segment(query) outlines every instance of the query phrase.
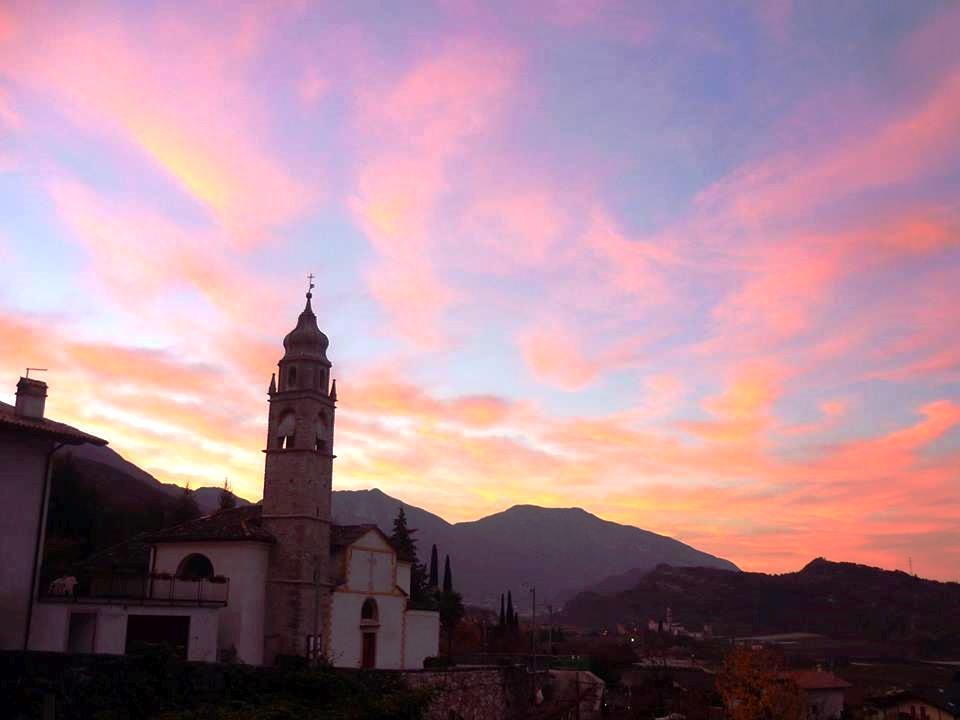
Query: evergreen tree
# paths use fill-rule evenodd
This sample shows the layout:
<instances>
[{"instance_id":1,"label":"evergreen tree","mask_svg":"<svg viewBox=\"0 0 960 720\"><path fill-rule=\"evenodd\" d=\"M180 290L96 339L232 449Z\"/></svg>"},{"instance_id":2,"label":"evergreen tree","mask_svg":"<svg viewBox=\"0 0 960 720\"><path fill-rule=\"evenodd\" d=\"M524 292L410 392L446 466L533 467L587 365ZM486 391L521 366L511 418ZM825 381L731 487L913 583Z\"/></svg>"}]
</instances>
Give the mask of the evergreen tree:
<instances>
[{"instance_id":1,"label":"evergreen tree","mask_svg":"<svg viewBox=\"0 0 960 720\"><path fill-rule=\"evenodd\" d=\"M452 656L453 640L456 628L465 615L465 611L461 594L453 591L448 592L444 591L437 594L440 624L446 636L447 644L447 657Z\"/></svg>"},{"instance_id":2,"label":"evergreen tree","mask_svg":"<svg viewBox=\"0 0 960 720\"><path fill-rule=\"evenodd\" d=\"M443 593L448 594L453 592L452 571L451 573L450 559L449 555L446 555L445 562L443 584Z\"/></svg>"},{"instance_id":3,"label":"evergreen tree","mask_svg":"<svg viewBox=\"0 0 960 720\"><path fill-rule=\"evenodd\" d=\"M503 629L506 623L505 608L505 600L504 595L505 594L501 593L500 602L500 608L498 624L498 628Z\"/></svg>"},{"instance_id":4,"label":"evergreen tree","mask_svg":"<svg viewBox=\"0 0 960 720\"><path fill-rule=\"evenodd\" d=\"M438 564L438 553L436 544L432 545L431 553L429 575L429 586L435 588L439 587Z\"/></svg>"},{"instance_id":5,"label":"evergreen tree","mask_svg":"<svg viewBox=\"0 0 960 720\"><path fill-rule=\"evenodd\" d=\"M393 529L390 539L398 554L398 559L412 563L416 561L417 556L416 549L416 541L413 537L416 531L408 528L404 508L400 506L398 513L393 523Z\"/></svg>"},{"instance_id":6,"label":"evergreen tree","mask_svg":"<svg viewBox=\"0 0 960 720\"><path fill-rule=\"evenodd\" d=\"M181 494L172 508L172 524L180 524L199 517L201 514L188 483L183 489Z\"/></svg>"},{"instance_id":7,"label":"evergreen tree","mask_svg":"<svg viewBox=\"0 0 960 720\"><path fill-rule=\"evenodd\" d=\"M411 599L419 602L425 599L427 592L427 569L417 558L416 540L414 536L417 530L408 528L404 508L400 506L393 524L393 530L390 537L391 543L397 551L398 560L411 562L411 572L410 591Z\"/></svg>"},{"instance_id":8,"label":"evergreen tree","mask_svg":"<svg viewBox=\"0 0 960 720\"><path fill-rule=\"evenodd\" d=\"M224 484L219 495L219 506L220 510L232 509L236 507L236 498L230 490L229 480L225 477Z\"/></svg>"},{"instance_id":9,"label":"evergreen tree","mask_svg":"<svg viewBox=\"0 0 960 720\"><path fill-rule=\"evenodd\" d=\"M508 590L507 595L507 605L506 609L507 617L507 626L511 628L515 627L515 618L516 620L512 599L512 592Z\"/></svg>"}]
</instances>

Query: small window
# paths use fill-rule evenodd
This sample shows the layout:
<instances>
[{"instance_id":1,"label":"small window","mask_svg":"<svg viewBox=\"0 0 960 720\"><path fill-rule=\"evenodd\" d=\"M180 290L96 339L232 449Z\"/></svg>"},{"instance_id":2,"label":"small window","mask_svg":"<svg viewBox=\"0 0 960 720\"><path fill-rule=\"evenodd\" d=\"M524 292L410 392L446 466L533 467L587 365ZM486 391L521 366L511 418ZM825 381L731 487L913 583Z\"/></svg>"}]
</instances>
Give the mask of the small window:
<instances>
[{"instance_id":1,"label":"small window","mask_svg":"<svg viewBox=\"0 0 960 720\"><path fill-rule=\"evenodd\" d=\"M281 418L278 424L277 431L278 446L282 449L288 449L293 448L295 443L296 417L292 411L288 411Z\"/></svg>"},{"instance_id":2,"label":"small window","mask_svg":"<svg viewBox=\"0 0 960 720\"><path fill-rule=\"evenodd\" d=\"M214 569L211 561L204 555L195 553L189 555L182 560L177 571L177 578L185 580L198 580L211 578L214 574Z\"/></svg>"},{"instance_id":3,"label":"small window","mask_svg":"<svg viewBox=\"0 0 960 720\"><path fill-rule=\"evenodd\" d=\"M378 609L376 601L372 598L368 598L364 602L361 609L361 621L374 622L378 621Z\"/></svg>"},{"instance_id":4,"label":"small window","mask_svg":"<svg viewBox=\"0 0 960 720\"><path fill-rule=\"evenodd\" d=\"M296 366L291 366L288 371L288 377L287 384L289 388L295 388L297 384L297 370Z\"/></svg>"}]
</instances>

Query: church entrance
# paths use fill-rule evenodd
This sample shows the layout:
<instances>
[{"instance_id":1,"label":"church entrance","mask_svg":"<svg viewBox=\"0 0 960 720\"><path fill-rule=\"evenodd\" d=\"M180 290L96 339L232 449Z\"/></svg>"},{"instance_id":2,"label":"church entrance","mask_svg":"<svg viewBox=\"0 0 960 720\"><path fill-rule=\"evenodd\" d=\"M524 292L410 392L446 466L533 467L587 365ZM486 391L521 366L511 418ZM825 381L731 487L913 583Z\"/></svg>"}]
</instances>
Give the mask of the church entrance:
<instances>
[{"instance_id":1,"label":"church entrance","mask_svg":"<svg viewBox=\"0 0 960 720\"><path fill-rule=\"evenodd\" d=\"M370 669L375 668L376 664L376 632L364 632L362 635L362 653L361 668Z\"/></svg>"}]
</instances>

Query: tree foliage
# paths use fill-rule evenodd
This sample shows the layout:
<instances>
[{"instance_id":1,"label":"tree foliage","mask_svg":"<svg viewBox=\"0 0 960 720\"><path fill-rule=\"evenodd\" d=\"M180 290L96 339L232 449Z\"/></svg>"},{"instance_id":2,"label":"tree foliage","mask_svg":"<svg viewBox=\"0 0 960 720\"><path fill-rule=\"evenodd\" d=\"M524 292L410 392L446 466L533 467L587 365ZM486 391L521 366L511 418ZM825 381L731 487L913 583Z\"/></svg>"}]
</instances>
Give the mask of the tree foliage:
<instances>
[{"instance_id":1,"label":"tree foliage","mask_svg":"<svg viewBox=\"0 0 960 720\"><path fill-rule=\"evenodd\" d=\"M748 648L736 648L728 654L717 678L717 688L722 698L730 720L802 720L806 711L803 695L796 685L784 676L781 662L778 656L766 650L752 650Z\"/></svg>"}]
</instances>

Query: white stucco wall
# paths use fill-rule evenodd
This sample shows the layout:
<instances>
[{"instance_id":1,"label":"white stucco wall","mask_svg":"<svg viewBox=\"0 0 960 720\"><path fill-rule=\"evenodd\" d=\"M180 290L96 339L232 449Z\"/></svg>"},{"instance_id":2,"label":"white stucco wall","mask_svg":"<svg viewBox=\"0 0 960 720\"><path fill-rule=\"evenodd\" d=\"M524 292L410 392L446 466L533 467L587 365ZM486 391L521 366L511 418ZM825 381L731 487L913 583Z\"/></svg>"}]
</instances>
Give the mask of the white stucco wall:
<instances>
[{"instance_id":1,"label":"white stucco wall","mask_svg":"<svg viewBox=\"0 0 960 720\"><path fill-rule=\"evenodd\" d=\"M409 563L398 563L393 549L377 531L370 531L347 548L345 561L346 569L345 582L332 594L332 611L330 637L326 644L326 651L334 665L339 667L360 668L362 661L362 634L369 626L361 627L361 610L365 600L371 598L376 601L378 609L378 621L374 630L377 637L375 667L385 669L422 668L422 649L430 645L414 642L417 664L411 665L405 658L407 647L405 620L410 568Z\"/></svg>"},{"instance_id":2,"label":"white stucco wall","mask_svg":"<svg viewBox=\"0 0 960 720\"><path fill-rule=\"evenodd\" d=\"M405 593L409 596L410 594L411 578L411 563L403 561L397 561L396 566L396 585Z\"/></svg>"},{"instance_id":3,"label":"white stucco wall","mask_svg":"<svg viewBox=\"0 0 960 720\"><path fill-rule=\"evenodd\" d=\"M30 650L42 651L65 652L67 648L70 617L71 613L95 613L96 619L93 652L100 654L124 654L126 645L127 619L132 615L190 616L188 648L188 660L194 661L213 662L217 660L218 617L219 609L206 607L183 607L103 605L80 603L63 603L44 602L35 604L30 643Z\"/></svg>"},{"instance_id":4,"label":"white stucco wall","mask_svg":"<svg viewBox=\"0 0 960 720\"><path fill-rule=\"evenodd\" d=\"M23 649L24 645L28 612L32 601L34 551L42 515L43 494L46 469L46 455L52 446L50 442L38 440L26 434L0 431L0 507L16 510L0 513L0 619L0 649Z\"/></svg>"},{"instance_id":5,"label":"white stucco wall","mask_svg":"<svg viewBox=\"0 0 960 720\"><path fill-rule=\"evenodd\" d=\"M219 633L219 648L225 649L235 646L238 659L248 664L262 664L264 647L264 623L266 599L266 585L270 545L263 543L230 541L226 542L193 542L161 543L156 546L155 571L175 574L182 560L190 554L199 553L209 558L216 574L230 578L228 605L220 610Z\"/></svg>"},{"instance_id":6,"label":"white stucco wall","mask_svg":"<svg viewBox=\"0 0 960 720\"><path fill-rule=\"evenodd\" d=\"M407 610L405 614L404 651L404 669L422 669L425 658L439 655L439 613L431 611L415 610Z\"/></svg>"},{"instance_id":7,"label":"white stucco wall","mask_svg":"<svg viewBox=\"0 0 960 720\"><path fill-rule=\"evenodd\" d=\"M396 555L392 548L386 543L379 533L370 531L351 545L347 551L347 572L346 583L349 590L355 592L392 593L396 591L397 580L396 575Z\"/></svg>"},{"instance_id":8,"label":"white stucco wall","mask_svg":"<svg viewBox=\"0 0 960 720\"><path fill-rule=\"evenodd\" d=\"M333 664L338 667L360 668L362 657L361 609L364 601L370 596L377 602L379 623L375 631L377 636L375 667L383 669L402 669L403 643L403 618L406 599L402 594L366 594L343 591L333 592L333 606L330 643L327 652Z\"/></svg>"}]
</instances>

